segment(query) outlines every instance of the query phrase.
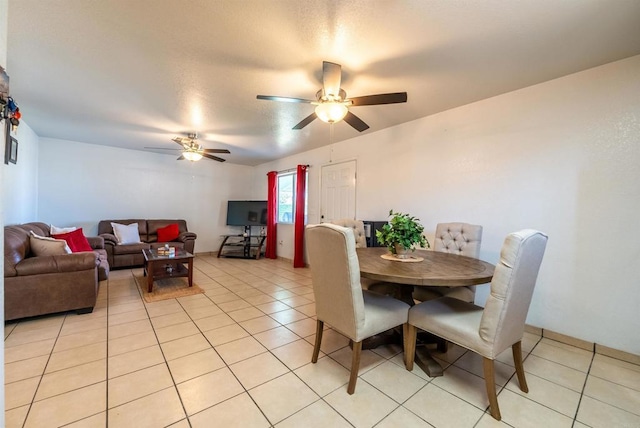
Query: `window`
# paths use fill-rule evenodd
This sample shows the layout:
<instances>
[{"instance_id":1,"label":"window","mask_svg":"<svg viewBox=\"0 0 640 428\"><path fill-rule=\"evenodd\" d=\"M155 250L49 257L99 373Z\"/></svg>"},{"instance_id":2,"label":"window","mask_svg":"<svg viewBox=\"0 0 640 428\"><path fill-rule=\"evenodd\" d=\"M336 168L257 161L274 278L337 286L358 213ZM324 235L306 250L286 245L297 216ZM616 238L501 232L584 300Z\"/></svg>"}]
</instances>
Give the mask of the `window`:
<instances>
[{"instance_id":1,"label":"window","mask_svg":"<svg viewBox=\"0 0 640 428\"><path fill-rule=\"evenodd\" d=\"M295 194L296 172L278 174L277 190L278 194L277 219L278 223L293 223L294 219L296 195ZM308 187L307 185L305 200L305 224L307 223Z\"/></svg>"}]
</instances>

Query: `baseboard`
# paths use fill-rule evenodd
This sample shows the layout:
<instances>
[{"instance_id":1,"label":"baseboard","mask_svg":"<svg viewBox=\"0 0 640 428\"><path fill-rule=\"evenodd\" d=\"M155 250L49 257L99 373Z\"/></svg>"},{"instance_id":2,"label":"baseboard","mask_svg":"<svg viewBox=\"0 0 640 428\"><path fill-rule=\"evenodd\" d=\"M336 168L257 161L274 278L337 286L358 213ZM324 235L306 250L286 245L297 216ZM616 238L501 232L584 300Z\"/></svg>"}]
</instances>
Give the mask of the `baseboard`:
<instances>
[{"instance_id":1,"label":"baseboard","mask_svg":"<svg viewBox=\"0 0 640 428\"><path fill-rule=\"evenodd\" d=\"M640 355L638 355L624 351L619 350L595 343L576 338L550 330L528 325L525 325L525 331L529 333L533 334L582 349L598 354L634 364L640 365Z\"/></svg>"}]
</instances>

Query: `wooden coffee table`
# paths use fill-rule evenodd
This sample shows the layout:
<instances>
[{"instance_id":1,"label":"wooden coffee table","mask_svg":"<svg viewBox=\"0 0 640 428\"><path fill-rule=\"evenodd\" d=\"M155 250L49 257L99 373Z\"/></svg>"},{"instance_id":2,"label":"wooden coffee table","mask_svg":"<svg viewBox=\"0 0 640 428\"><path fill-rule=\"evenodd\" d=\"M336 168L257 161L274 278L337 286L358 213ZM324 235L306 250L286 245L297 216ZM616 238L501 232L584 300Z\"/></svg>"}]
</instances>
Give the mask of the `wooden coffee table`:
<instances>
[{"instance_id":1,"label":"wooden coffee table","mask_svg":"<svg viewBox=\"0 0 640 428\"><path fill-rule=\"evenodd\" d=\"M148 292L151 293L153 289L153 282L158 279L180 277L188 277L188 286L192 288L193 282L193 261L194 255L182 249L176 248L174 256L159 254L157 249L142 249L145 261L144 266L144 274L147 278L148 288Z\"/></svg>"}]
</instances>

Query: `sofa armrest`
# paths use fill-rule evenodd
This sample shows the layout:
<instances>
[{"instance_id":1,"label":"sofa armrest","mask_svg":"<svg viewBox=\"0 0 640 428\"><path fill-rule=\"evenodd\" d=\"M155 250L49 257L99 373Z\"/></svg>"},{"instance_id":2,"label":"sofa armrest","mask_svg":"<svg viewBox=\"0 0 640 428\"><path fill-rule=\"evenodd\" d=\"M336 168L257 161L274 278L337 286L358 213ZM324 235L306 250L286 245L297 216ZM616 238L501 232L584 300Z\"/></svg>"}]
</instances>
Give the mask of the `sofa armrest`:
<instances>
[{"instance_id":1,"label":"sofa armrest","mask_svg":"<svg viewBox=\"0 0 640 428\"><path fill-rule=\"evenodd\" d=\"M197 234L196 234L192 232L182 232L180 234L176 240L181 242L185 242L189 240L194 240L197 238Z\"/></svg>"},{"instance_id":2,"label":"sofa armrest","mask_svg":"<svg viewBox=\"0 0 640 428\"><path fill-rule=\"evenodd\" d=\"M88 241L92 249L104 249L105 247L104 238L100 236L95 236L97 237L87 237L87 241Z\"/></svg>"},{"instance_id":3,"label":"sofa armrest","mask_svg":"<svg viewBox=\"0 0 640 428\"><path fill-rule=\"evenodd\" d=\"M114 246L118 244L117 238L116 238L114 234L104 233L99 235L99 237L103 238L105 248L110 245L110 246Z\"/></svg>"},{"instance_id":4,"label":"sofa armrest","mask_svg":"<svg viewBox=\"0 0 640 428\"><path fill-rule=\"evenodd\" d=\"M68 254L63 255L31 257L26 258L15 266L18 276L44 274L50 273L73 272L96 268L98 262L96 253L92 252L82 252L78 253Z\"/></svg>"}]
</instances>

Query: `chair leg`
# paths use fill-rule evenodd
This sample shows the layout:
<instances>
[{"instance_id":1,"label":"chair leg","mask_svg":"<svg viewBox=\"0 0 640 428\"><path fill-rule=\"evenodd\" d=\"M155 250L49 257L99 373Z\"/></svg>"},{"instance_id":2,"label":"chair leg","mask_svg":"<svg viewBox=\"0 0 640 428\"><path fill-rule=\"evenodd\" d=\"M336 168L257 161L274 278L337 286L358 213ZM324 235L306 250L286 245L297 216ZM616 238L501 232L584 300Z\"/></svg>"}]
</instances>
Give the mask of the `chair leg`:
<instances>
[{"instance_id":1,"label":"chair leg","mask_svg":"<svg viewBox=\"0 0 640 428\"><path fill-rule=\"evenodd\" d=\"M316 363L318 359L322 339L324 322L320 320L317 320L316 337L315 342L312 359L312 363Z\"/></svg>"},{"instance_id":2,"label":"chair leg","mask_svg":"<svg viewBox=\"0 0 640 428\"><path fill-rule=\"evenodd\" d=\"M404 354L405 366L408 371L412 371L414 363L416 346L417 333L417 329L414 325L406 324L406 332L404 341L405 345Z\"/></svg>"},{"instance_id":3,"label":"chair leg","mask_svg":"<svg viewBox=\"0 0 640 428\"><path fill-rule=\"evenodd\" d=\"M521 341L519 341L512 345L512 350L513 358L515 365L517 376L520 388L523 392L528 393L528 387L525 376L522 357Z\"/></svg>"},{"instance_id":4,"label":"chair leg","mask_svg":"<svg viewBox=\"0 0 640 428\"><path fill-rule=\"evenodd\" d=\"M498 404L496 392L495 382L495 378L494 361L485 357L483 360L483 365L485 382L487 394L489 400L490 406L490 411L493 418L499 421L501 420L501 416Z\"/></svg>"},{"instance_id":5,"label":"chair leg","mask_svg":"<svg viewBox=\"0 0 640 428\"><path fill-rule=\"evenodd\" d=\"M362 345L362 341L353 343L351 371L350 378L347 391L350 396L355 392L356 381L357 382L360 360Z\"/></svg>"}]
</instances>

